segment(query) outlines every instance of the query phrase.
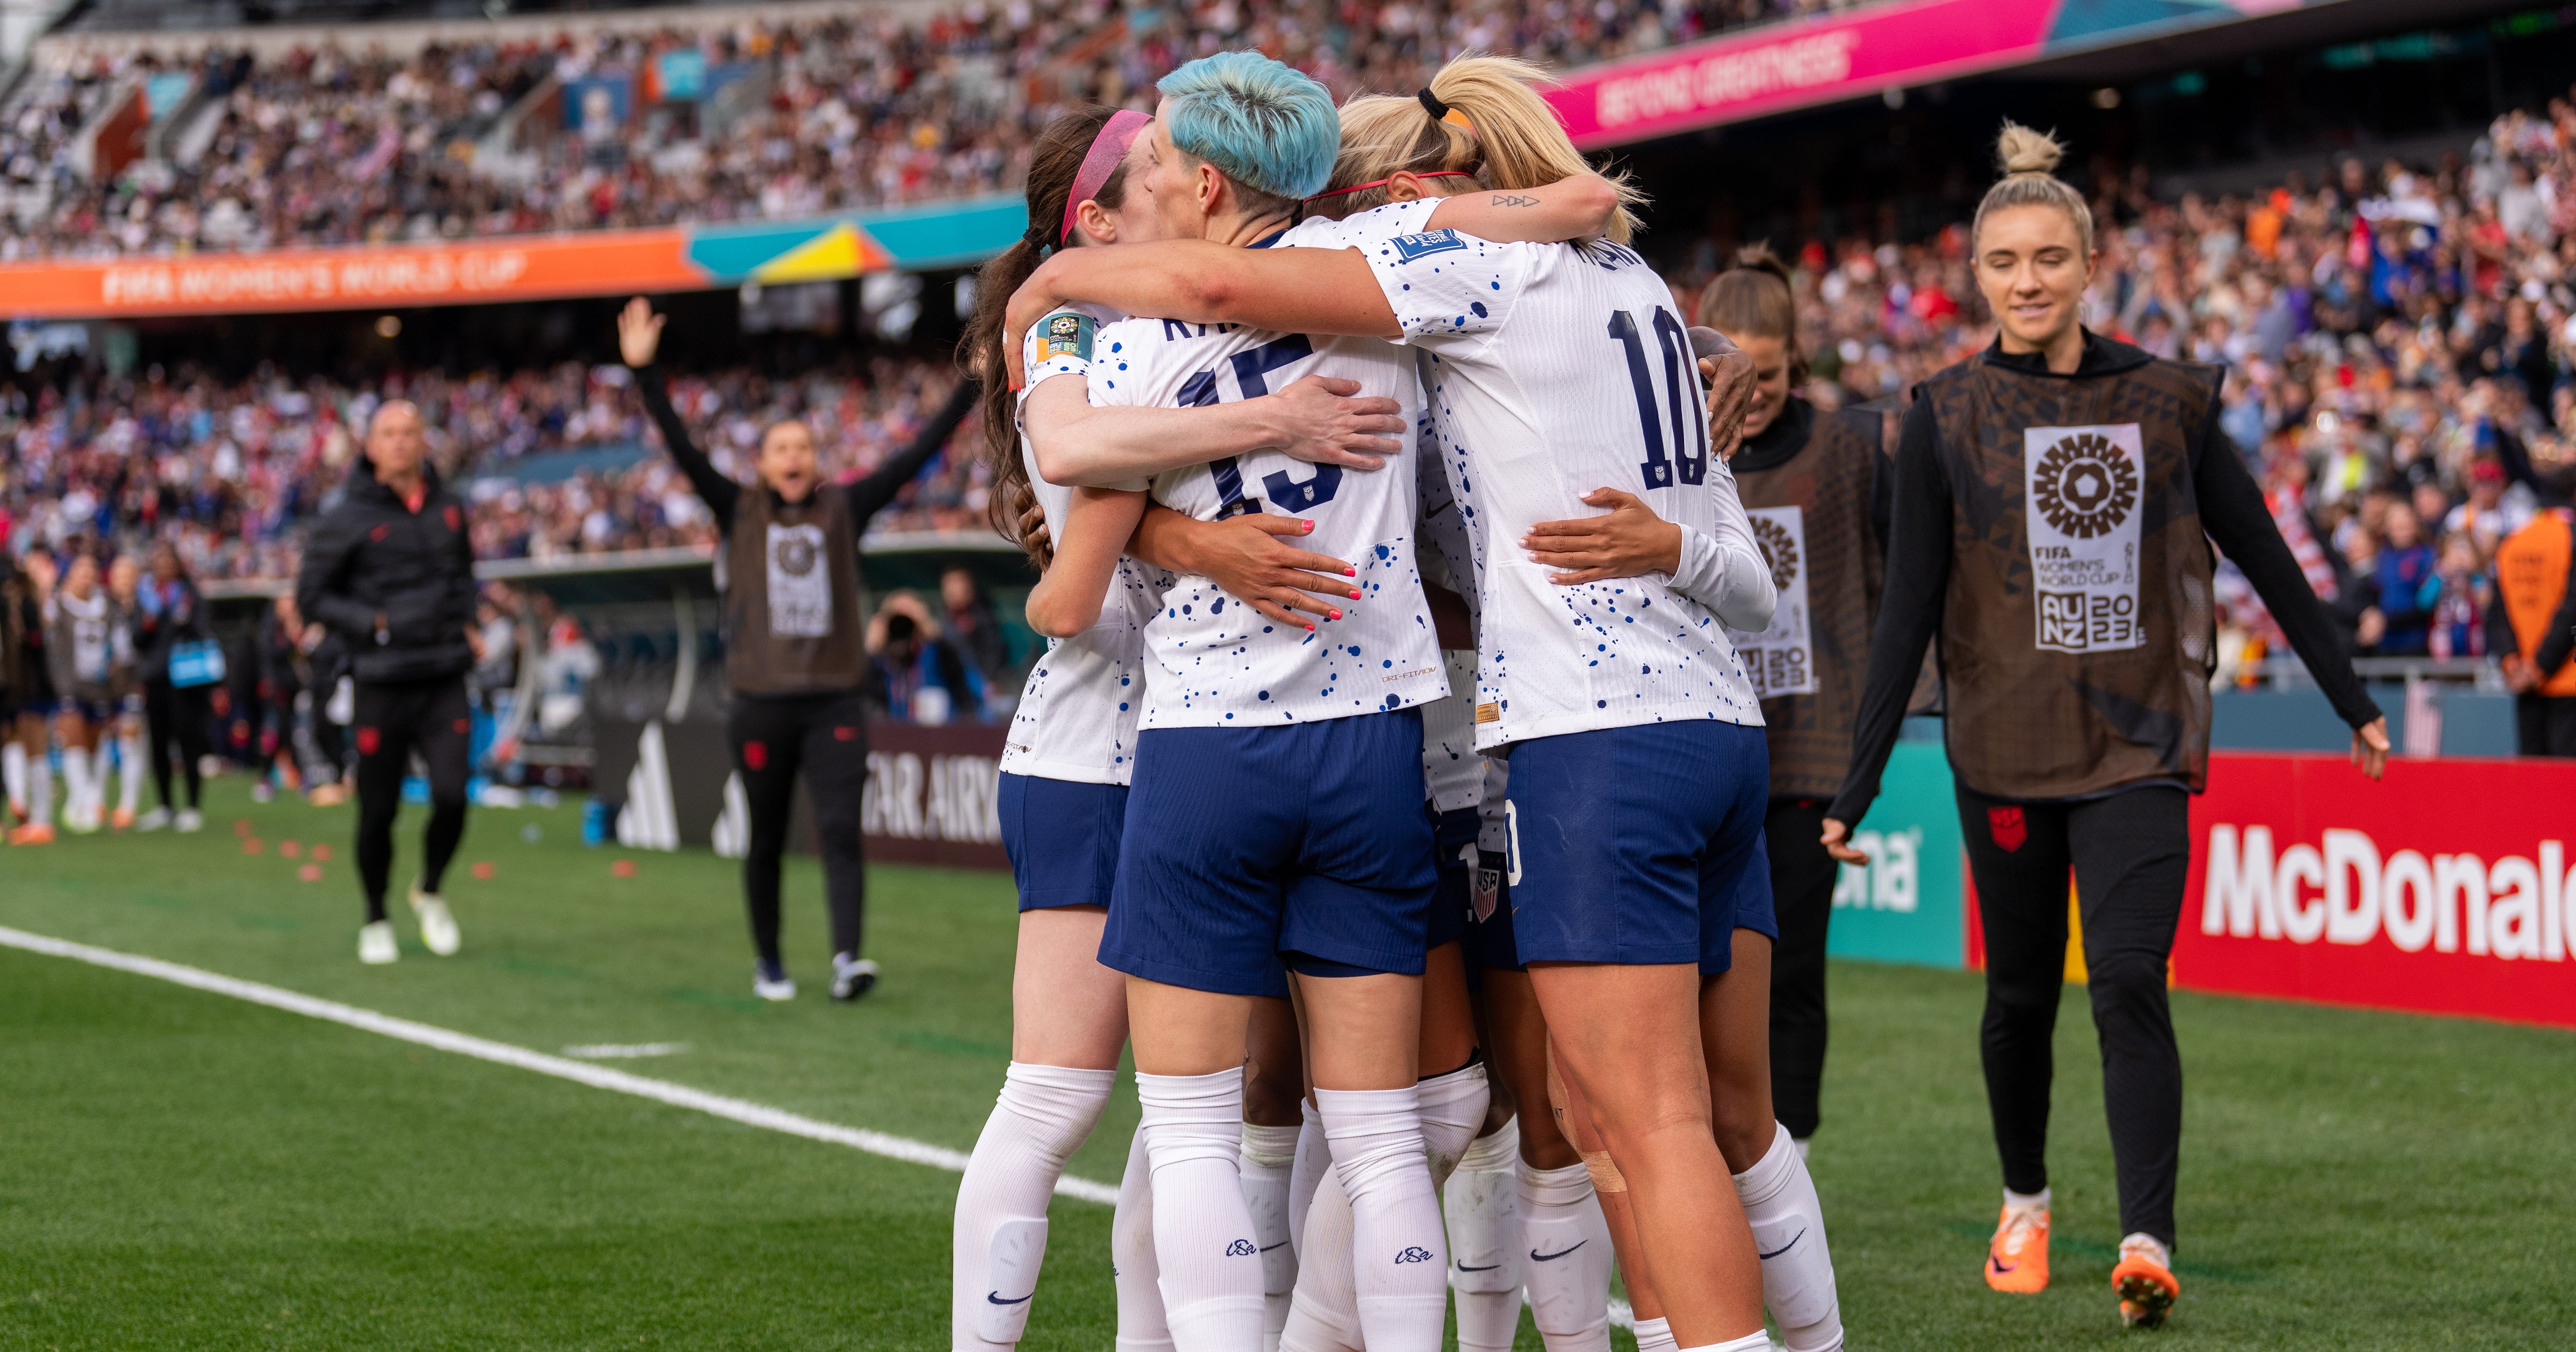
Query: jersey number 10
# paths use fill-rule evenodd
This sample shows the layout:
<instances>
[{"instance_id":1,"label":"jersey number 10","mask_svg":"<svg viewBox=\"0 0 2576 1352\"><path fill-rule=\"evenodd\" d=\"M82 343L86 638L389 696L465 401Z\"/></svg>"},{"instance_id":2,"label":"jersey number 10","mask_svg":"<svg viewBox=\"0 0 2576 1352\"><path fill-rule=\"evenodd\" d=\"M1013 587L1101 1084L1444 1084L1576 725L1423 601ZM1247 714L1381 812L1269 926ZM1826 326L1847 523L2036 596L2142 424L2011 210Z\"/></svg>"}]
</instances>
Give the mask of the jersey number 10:
<instances>
[{"instance_id":1,"label":"jersey number 10","mask_svg":"<svg viewBox=\"0 0 2576 1352\"><path fill-rule=\"evenodd\" d=\"M1308 336L1292 334L1229 357L1239 391L1244 398L1256 398L1268 394L1268 373L1314 355ZM1293 516L1333 499L1343 474L1339 466L1317 465L1314 477L1299 483L1283 471L1264 475L1263 485L1271 501ZM1229 456L1208 463L1221 503L1216 520L1262 511L1262 499L1245 496L1237 458ZM1221 402L1214 369L1198 371L1184 383L1177 397L1183 406L1208 406Z\"/></svg>"},{"instance_id":2,"label":"jersey number 10","mask_svg":"<svg viewBox=\"0 0 2576 1352\"><path fill-rule=\"evenodd\" d=\"M1658 407L1648 355L1640 328L1630 311L1613 311L1607 334L1622 345L1640 420L1647 457L1640 467L1646 489L1666 488L1674 486L1674 460L1678 460L1680 483L1694 485L1705 483L1708 453L1708 426L1698 403L1697 369L1684 328L1668 310L1658 306L1651 320L1663 361L1672 439L1672 460L1666 457L1663 410Z\"/></svg>"}]
</instances>

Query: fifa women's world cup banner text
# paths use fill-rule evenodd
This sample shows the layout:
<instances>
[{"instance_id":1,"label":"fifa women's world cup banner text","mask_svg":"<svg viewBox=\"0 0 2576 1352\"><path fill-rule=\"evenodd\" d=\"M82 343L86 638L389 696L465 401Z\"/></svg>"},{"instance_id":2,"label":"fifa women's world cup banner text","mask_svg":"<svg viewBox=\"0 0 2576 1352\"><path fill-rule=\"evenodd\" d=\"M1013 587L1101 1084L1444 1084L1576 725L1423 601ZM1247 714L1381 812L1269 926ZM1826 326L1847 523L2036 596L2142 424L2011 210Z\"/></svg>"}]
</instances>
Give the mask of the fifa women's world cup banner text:
<instances>
[{"instance_id":1,"label":"fifa women's world cup banner text","mask_svg":"<svg viewBox=\"0 0 2576 1352\"><path fill-rule=\"evenodd\" d=\"M2385 782L2373 785L2339 756L2224 753L2214 757L2209 791L2192 804L2194 860L2172 968L2177 985L2202 990L2576 1027L2576 805L2576 762L2392 759Z\"/></svg>"}]
</instances>

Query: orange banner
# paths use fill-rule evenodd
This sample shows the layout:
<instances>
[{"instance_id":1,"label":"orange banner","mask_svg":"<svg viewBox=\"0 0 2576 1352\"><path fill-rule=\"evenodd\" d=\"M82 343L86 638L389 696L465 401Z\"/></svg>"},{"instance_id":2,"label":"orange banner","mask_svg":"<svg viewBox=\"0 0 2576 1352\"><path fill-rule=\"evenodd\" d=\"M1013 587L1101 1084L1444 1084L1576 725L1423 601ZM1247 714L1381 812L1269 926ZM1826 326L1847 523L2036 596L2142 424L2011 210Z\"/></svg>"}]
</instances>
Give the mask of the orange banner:
<instances>
[{"instance_id":1,"label":"orange banner","mask_svg":"<svg viewBox=\"0 0 2576 1352\"><path fill-rule=\"evenodd\" d=\"M539 299L706 287L710 275L686 262L687 234L678 227L478 240L447 244L371 246L143 258L0 264L0 319L95 318L340 309Z\"/></svg>"}]
</instances>

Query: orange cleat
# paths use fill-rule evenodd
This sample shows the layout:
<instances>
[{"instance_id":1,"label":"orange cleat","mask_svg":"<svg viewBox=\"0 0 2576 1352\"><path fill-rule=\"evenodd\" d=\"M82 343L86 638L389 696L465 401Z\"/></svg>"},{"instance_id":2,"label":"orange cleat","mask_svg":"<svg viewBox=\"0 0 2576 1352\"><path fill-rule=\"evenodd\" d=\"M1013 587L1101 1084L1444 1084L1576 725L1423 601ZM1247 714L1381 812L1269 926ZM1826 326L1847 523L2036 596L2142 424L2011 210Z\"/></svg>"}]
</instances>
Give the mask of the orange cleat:
<instances>
[{"instance_id":1,"label":"orange cleat","mask_svg":"<svg viewBox=\"0 0 2576 1352\"><path fill-rule=\"evenodd\" d=\"M114 830L123 831L130 829L135 824L136 814L132 809L118 807L111 816L111 825Z\"/></svg>"},{"instance_id":2,"label":"orange cleat","mask_svg":"<svg viewBox=\"0 0 2576 1352\"><path fill-rule=\"evenodd\" d=\"M10 830L7 839L11 846L47 845L55 842L55 832L52 824L33 823Z\"/></svg>"},{"instance_id":3,"label":"orange cleat","mask_svg":"<svg viewBox=\"0 0 2576 1352\"><path fill-rule=\"evenodd\" d=\"M2112 1284L2119 1297L2124 1326L2155 1328L2163 1325L2179 1296L2179 1283L2165 1263L2155 1253L2124 1245L2123 1254L2112 1275Z\"/></svg>"},{"instance_id":4,"label":"orange cleat","mask_svg":"<svg viewBox=\"0 0 2576 1352\"><path fill-rule=\"evenodd\" d=\"M2014 1294L2038 1294L2048 1285L2048 1249L2049 1213L2045 1207L2015 1208L2004 1208L1983 1270L1986 1283L1997 1291Z\"/></svg>"}]
</instances>

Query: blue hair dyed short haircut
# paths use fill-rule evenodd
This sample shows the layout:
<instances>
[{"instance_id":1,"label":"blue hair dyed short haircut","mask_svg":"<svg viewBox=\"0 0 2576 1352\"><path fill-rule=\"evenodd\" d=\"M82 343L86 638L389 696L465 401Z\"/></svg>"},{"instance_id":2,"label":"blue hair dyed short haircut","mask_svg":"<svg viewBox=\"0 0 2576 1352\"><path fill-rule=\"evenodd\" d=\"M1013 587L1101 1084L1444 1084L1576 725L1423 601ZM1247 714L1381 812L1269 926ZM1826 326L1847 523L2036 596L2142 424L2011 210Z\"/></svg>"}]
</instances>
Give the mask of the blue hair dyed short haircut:
<instances>
[{"instance_id":1,"label":"blue hair dyed short haircut","mask_svg":"<svg viewBox=\"0 0 2576 1352\"><path fill-rule=\"evenodd\" d=\"M1339 117L1328 90L1316 80L1256 51L1222 52L1186 63L1157 83L1166 102L1162 111L1175 147L1210 163L1242 187L1284 199L1301 200L1321 190L1328 183L1340 142Z\"/></svg>"}]
</instances>

